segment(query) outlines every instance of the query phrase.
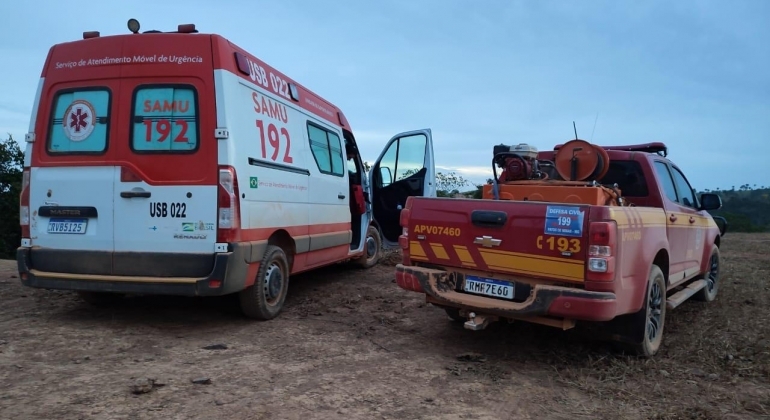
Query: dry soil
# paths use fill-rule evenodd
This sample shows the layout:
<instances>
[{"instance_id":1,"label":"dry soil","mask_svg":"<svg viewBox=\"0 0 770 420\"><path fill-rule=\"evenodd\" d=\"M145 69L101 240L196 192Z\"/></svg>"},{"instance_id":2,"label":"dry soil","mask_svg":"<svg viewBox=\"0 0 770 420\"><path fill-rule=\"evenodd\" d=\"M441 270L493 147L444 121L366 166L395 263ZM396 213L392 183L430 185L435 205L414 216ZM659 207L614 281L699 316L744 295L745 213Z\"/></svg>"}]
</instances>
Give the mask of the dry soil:
<instances>
[{"instance_id":1,"label":"dry soil","mask_svg":"<svg viewBox=\"0 0 770 420\"><path fill-rule=\"evenodd\" d=\"M770 234L728 234L723 240L721 289L715 303L688 302L668 313L663 349L655 358L645 360L626 356L580 329L566 331L523 323L499 324L475 333L449 321L442 310L425 304L422 296L401 290L394 284L392 260L366 271L340 265L293 278L285 311L272 322L253 322L240 316L230 298L132 297L109 307L91 307L69 292L29 289L20 285L13 261L0 261L0 418L5 419L324 419L506 419L650 419L756 419L770 416Z\"/></svg>"}]
</instances>

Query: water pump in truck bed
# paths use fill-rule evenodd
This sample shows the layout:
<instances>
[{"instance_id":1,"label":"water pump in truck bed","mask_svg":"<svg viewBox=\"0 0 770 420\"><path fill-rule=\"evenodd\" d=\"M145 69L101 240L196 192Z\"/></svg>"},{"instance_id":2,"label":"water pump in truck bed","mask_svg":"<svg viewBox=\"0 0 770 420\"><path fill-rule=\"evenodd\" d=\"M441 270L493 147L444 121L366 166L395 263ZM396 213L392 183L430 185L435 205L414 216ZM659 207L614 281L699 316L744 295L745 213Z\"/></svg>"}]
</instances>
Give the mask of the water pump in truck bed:
<instances>
[{"instance_id":1,"label":"water pump in truck bed","mask_svg":"<svg viewBox=\"0 0 770 420\"><path fill-rule=\"evenodd\" d=\"M492 199L607 205L627 205L617 185L606 186L599 183L609 169L609 156L606 150L583 140L575 139L555 148L554 152L544 152L539 160L536 147L523 143L514 146L500 145L494 146L493 168L494 180L482 188L482 198ZM498 177L498 168L503 169Z\"/></svg>"},{"instance_id":2,"label":"water pump in truck bed","mask_svg":"<svg viewBox=\"0 0 770 420\"><path fill-rule=\"evenodd\" d=\"M533 146L523 143L514 146L502 145L495 145L493 150L494 158L494 164L503 169L497 182L507 182L527 180L540 180L549 178L548 174L541 170L540 166L544 163L548 166L549 162L540 162L537 160L538 150Z\"/></svg>"}]
</instances>

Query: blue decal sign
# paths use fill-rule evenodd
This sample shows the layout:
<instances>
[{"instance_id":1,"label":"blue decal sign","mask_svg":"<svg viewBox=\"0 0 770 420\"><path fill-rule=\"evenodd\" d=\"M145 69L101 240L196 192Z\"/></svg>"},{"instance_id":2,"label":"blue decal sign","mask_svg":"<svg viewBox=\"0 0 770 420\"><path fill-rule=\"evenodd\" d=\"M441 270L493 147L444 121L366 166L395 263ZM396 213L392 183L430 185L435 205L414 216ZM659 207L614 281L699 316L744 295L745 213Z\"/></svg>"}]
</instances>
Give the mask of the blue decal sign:
<instances>
[{"instance_id":1,"label":"blue decal sign","mask_svg":"<svg viewBox=\"0 0 770 420\"><path fill-rule=\"evenodd\" d=\"M584 213L579 207L573 206L561 206L547 205L544 233L554 235L569 236L582 237L582 229L584 217Z\"/></svg>"}]
</instances>

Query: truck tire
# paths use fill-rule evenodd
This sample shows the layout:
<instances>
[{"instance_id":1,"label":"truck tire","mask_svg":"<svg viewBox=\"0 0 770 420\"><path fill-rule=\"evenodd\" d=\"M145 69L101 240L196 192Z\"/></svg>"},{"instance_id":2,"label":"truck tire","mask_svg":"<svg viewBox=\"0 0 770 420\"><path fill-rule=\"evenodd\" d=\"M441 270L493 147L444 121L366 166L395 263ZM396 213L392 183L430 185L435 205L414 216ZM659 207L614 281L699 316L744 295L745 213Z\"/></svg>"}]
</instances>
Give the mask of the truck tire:
<instances>
[{"instance_id":1,"label":"truck tire","mask_svg":"<svg viewBox=\"0 0 770 420\"><path fill-rule=\"evenodd\" d=\"M269 320L274 318L281 312L288 291L289 277L289 266L287 257L282 248L274 245L269 245L262 260L253 285L243 290L239 294L240 307L243 314L248 317L259 320Z\"/></svg>"},{"instance_id":2,"label":"truck tire","mask_svg":"<svg viewBox=\"0 0 770 420\"><path fill-rule=\"evenodd\" d=\"M370 268L378 264L379 261L382 254L382 241L379 232L375 226L370 225L367 231L364 243L364 253L362 256L355 260L355 264L360 267L366 269Z\"/></svg>"},{"instance_id":3,"label":"truck tire","mask_svg":"<svg viewBox=\"0 0 770 420\"><path fill-rule=\"evenodd\" d=\"M657 265L653 264L648 278L644 306L636 313L627 315L625 330L628 334L624 338L625 349L635 355L648 358L654 356L658 351L662 342L665 323L666 305L666 284L665 277L662 271Z\"/></svg>"},{"instance_id":4,"label":"truck tire","mask_svg":"<svg viewBox=\"0 0 770 420\"><path fill-rule=\"evenodd\" d=\"M719 286L720 258L720 252L717 246L714 245L711 252L707 270L702 277L707 281L707 286L694 295L693 298L700 301L709 302L714 301L717 295Z\"/></svg>"}]
</instances>

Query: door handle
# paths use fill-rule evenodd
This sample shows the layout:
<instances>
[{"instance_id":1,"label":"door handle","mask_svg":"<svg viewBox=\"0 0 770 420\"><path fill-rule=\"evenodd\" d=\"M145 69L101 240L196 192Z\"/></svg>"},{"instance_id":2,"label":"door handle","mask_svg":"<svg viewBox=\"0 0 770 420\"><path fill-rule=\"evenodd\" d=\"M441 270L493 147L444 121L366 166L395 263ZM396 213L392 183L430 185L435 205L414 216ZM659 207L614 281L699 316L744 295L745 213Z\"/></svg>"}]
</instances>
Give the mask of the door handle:
<instances>
[{"instance_id":1,"label":"door handle","mask_svg":"<svg viewBox=\"0 0 770 420\"><path fill-rule=\"evenodd\" d=\"M342 194L338 194L338 199L345 199L346 196Z\"/></svg>"},{"instance_id":2,"label":"door handle","mask_svg":"<svg viewBox=\"0 0 770 420\"><path fill-rule=\"evenodd\" d=\"M695 218L691 216L689 219L689 221L691 224L695 222Z\"/></svg>"},{"instance_id":3,"label":"door handle","mask_svg":"<svg viewBox=\"0 0 770 420\"><path fill-rule=\"evenodd\" d=\"M669 219L670 219L671 222L675 222L677 219L676 215L675 214L671 214Z\"/></svg>"},{"instance_id":4,"label":"door handle","mask_svg":"<svg viewBox=\"0 0 770 420\"><path fill-rule=\"evenodd\" d=\"M151 197L151 192L147 191L124 191L119 194L123 198L147 198Z\"/></svg>"}]
</instances>

